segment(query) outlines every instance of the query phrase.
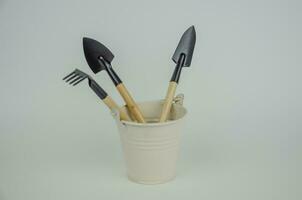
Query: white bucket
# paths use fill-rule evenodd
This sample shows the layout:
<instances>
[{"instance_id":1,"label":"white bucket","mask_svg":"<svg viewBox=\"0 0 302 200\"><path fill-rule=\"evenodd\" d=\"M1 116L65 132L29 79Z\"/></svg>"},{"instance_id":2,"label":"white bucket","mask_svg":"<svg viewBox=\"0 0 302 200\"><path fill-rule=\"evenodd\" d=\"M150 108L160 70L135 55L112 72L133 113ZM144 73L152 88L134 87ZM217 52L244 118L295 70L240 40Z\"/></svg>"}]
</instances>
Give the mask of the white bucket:
<instances>
[{"instance_id":1,"label":"white bucket","mask_svg":"<svg viewBox=\"0 0 302 200\"><path fill-rule=\"evenodd\" d=\"M119 116L117 111L113 111L113 115L116 120L121 139L126 164L127 172L129 179L136 182L146 184L157 184L166 182L173 179L175 177L176 169L176 163L178 156L180 137L183 125L183 120L186 114L186 109L182 106L183 98L182 94L176 97L172 106L168 122L162 123L156 123L161 111L163 101L153 101L138 103L138 105L147 121L152 123L143 124L125 121L120 121ZM126 109L124 106L122 109Z\"/></svg>"}]
</instances>

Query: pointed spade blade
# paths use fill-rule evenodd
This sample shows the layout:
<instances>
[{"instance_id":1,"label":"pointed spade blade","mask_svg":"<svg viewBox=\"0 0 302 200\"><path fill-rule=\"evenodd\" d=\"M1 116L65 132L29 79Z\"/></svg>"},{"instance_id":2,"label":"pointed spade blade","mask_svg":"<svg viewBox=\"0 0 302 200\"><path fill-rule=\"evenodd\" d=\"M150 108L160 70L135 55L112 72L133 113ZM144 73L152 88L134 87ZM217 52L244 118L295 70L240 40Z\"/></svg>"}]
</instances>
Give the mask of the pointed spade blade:
<instances>
[{"instance_id":1,"label":"pointed spade blade","mask_svg":"<svg viewBox=\"0 0 302 200\"><path fill-rule=\"evenodd\" d=\"M94 73L97 73L102 70L106 68L105 67L102 63L103 62L99 62L99 57L101 57L105 60L110 64L114 57L113 53L106 47L104 45L99 42L95 40L90 38L84 37L83 40L83 47L86 60L91 69Z\"/></svg>"},{"instance_id":2,"label":"pointed spade blade","mask_svg":"<svg viewBox=\"0 0 302 200\"><path fill-rule=\"evenodd\" d=\"M182 36L174 53L172 59L175 63L178 63L181 56L183 53L185 56L184 65L182 66L187 67L189 67L191 63L192 58L196 40L196 34L194 26L192 26L186 30Z\"/></svg>"}]
</instances>

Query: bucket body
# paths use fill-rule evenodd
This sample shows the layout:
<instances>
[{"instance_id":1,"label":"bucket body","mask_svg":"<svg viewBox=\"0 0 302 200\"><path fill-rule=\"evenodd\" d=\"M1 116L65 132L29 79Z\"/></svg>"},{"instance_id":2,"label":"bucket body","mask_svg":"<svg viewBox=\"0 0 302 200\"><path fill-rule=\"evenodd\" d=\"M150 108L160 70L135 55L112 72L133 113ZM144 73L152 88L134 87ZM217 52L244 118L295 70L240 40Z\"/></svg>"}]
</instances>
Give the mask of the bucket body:
<instances>
[{"instance_id":1,"label":"bucket body","mask_svg":"<svg viewBox=\"0 0 302 200\"><path fill-rule=\"evenodd\" d=\"M186 114L186 110L182 105L183 95L178 95L172 106L170 115L167 122L163 123L157 123L163 103L163 101L153 101L138 103L138 105L148 123L144 124L119 120L118 112L114 111L114 116L116 120L121 139L126 164L127 172L129 179L136 182L146 184L154 184L163 183L173 179L176 173L176 164L178 156L180 141L180 135L182 130L184 118ZM124 106L122 109L126 109Z\"/></svg>"}]
</instances>

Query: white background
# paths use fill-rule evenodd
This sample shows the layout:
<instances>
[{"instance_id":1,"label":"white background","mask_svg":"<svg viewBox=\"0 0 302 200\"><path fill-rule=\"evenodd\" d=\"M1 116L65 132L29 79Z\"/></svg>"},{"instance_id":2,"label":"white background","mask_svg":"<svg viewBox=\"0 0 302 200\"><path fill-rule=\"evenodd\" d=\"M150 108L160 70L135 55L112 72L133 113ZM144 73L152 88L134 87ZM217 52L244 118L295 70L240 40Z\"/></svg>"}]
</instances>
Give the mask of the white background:
<instances>
[{"instance_id":1,"label":"white background","mask_svg":"<svg viewBox=\"0 0 302 200\"><path fill-rule=\"evenodd\" d=\"M168 1L80 1L62 0L42 1L36 0L18 1L0 0L0 7L0 163L0 200L132 199L195 199L266 200L270 199L295 200L301 199L301 150L301 73L301 33L301 2L297 0L281 1L260 0ZM190 25L196 25L197 41L191 67L183 70L178 93L185 93L185 105L189 112L182 142L177 178L173 182L154 186L141 185L127 181L118 132L109 111L88 88L87 83L72 87L60 80L77 67L93 75L85 61L82 46L82 37L87 36L97 39L109 47L116 56L112 64L137 101L163 98L174 67L171 57L182 34ZM108 76L103 72L93 76L120 105L122 101Z\"/></svg>"}]
</instances>

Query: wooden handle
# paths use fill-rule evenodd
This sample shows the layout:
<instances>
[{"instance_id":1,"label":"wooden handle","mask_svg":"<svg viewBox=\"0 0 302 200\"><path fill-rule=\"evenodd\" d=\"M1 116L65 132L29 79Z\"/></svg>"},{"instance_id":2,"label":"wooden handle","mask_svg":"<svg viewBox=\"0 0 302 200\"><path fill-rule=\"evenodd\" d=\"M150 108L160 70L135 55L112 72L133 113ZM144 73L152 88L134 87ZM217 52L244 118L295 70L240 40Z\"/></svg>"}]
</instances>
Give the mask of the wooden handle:
<instances>
[{"instance_id":1,"label":"wooden handle","mask_svg":"<svg viewBox=\"0 0 302 200\"><path fill-rule=\"evenodd\" d=\"M142 123L146 123L146 122L141 112L135 102L132 98L130 94L126 88L123 84L124 83L121 83L116 86L116 87L126 103L127 106L129 110L133 115L138 122Z\"/></svg>"},{"instance_id":2,"label":"wooden handle","mask_svg":"<svg viewBox=\"0 0 302 200\"><path fill-rule=\"evenodd\" d=\"M103 101L108 107L108 108L112 110L115 109L119 110L120 118L121 120L130 121L131 121L128 116L126 112L120 108L110 96L107 96L107 97L103 99Z\"/></svg>"},{"instance_id":3,"label":"wooden handle","mask_svg":"<svg viewBox=\"0 0 302 200\"><path fill-rule=\"evenodd\" d=\"M167 119L168 115L170 112L171 107L173 99L175 95L177 84L176 82L170 82L169 85L168 90L166 95L164 105L163 103L162 111L160 116L160 120L158 121L162 122L165 122Z\"/></svg>"}]
</instances>

